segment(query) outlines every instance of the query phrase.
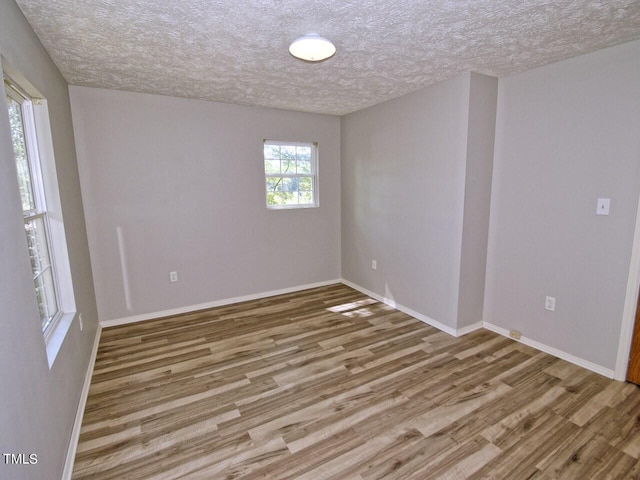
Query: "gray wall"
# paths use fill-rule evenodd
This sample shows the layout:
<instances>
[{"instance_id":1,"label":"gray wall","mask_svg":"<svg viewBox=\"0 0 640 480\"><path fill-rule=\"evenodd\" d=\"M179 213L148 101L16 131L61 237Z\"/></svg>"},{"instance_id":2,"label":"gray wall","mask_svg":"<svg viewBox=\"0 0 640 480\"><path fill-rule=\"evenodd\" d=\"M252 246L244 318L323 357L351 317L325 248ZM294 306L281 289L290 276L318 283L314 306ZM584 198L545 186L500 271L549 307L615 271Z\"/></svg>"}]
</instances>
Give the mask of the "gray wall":
<instances>
[{"instance_id":1,"label":"gray wall","mask_svg":"<svg viewBox=\"0 0 640 480\"><path fill-rule=\"evenodd\" d=\"M340 278L340 117L329 116L71 86L72 109L100 321L118 319ZM262 153L263 139L294 141L317 141L319 145L319 208L275 211L266 210ZM130 305L126 301L122 264L127 274ZM179 282L169 283L169 271L178 271ZM119 228L124 257L118 243Z\"/></svg>"},{"instance_id":2,"label":"gray wall","mask_svg":"<svg viewBox=\"0 0 640 480\"><path fill-rule=\"evenodd\" d=\"M97 317L76 161L67 84L57 70L13 1L1 1L0 6L0 54L27 78L48 100L57 173L77 309L82 313L85 327L82 333L76 319L72 325L51 370L49 370L34 292L22 218L22 213L6 113L0 114L0 258L2 269L0 277L0 318L3 324L0 339L0 359L2 382L0 401L0 453L36 453L39 463L28 466L8 466L0 460L0 478L60 478L97 325ZM6 112L5 95L2 89L2 110Z\"/></svg>"},{"instance_id":3,"label":"gray wall","mask_svg":"<svg viewBox=\"0 0 640 480\"><path fill-rule=\"evenodd\" d=\"M475 251L474 242L486 245L492 154L496 80L476 74L466 74L422 90L343 117L342 128L342 186L343 198L342 221L342 271L345 279L454 329L474 323L468 310L479 302L481 312L484 283L484 252L478 261L472 258ZM466 274L464 286L474 292L463 298L459 296L461 271ZM474 177L472 184L466 182L467 168ZM378 270L371 270L371 262L375 258ZM465 221L465 210L475 217ZM460 306L465 312L464 318L458 318ZM469 238L463 243L463 227ZM481 321L480 315L476 315L475 322ZM475 129L468 138L469 128Z\"/></svg>"},{"instance_id":4,"label":"gray wall","mask_svg":"<svg viewBox=\"0 0 640 480\"><path fill-rule=\"evenodd\" d=\"M610 369L614 369L620 330L640 185L640 42L633 42L550 65L500 80L497 122L484 320L504 328L519 330L527 337ZM611 197L611 216L595 216L597 197ZM545 295L557 297L556 311L552 313L544 309Z\"/></svg>"},{"instance_id":5,"label":"gray wall","mask_svg":"<svg viewBox=\"0 0 640 480\"><path fill-rule=\"evenodd\" d=\"M449 326L456 327L462 225L469 86L469 75L462 76L343 117L342 124L342 274L345 279ZM373 258L377 261L377 270L370 269Z\"/></svg>"}]
</instances>

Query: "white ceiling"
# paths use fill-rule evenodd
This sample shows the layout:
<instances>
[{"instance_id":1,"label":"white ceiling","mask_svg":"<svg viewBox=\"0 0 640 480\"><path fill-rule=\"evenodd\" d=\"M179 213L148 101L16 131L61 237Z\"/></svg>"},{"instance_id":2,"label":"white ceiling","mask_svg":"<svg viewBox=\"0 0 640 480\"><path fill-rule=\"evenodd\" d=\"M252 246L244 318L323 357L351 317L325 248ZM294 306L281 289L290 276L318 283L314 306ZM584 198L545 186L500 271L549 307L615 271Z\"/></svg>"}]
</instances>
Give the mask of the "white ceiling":
<instances>
[{"instance_id":1,"label":"white ceiling","mask_svg":"<svg viewBox=\"0 0 640 480\"><path fill-rule=\"evenodd\" d=\"M640 38L640 0L250 0L16 0L52 58L70 84L332 114L349 113L471 70L494 76L504 76L591 51ZM312 31L331 39L337 47L336 55L323 63L311 64L294 59L288 52L290 41Z\"/></svg>"}]
</instances>

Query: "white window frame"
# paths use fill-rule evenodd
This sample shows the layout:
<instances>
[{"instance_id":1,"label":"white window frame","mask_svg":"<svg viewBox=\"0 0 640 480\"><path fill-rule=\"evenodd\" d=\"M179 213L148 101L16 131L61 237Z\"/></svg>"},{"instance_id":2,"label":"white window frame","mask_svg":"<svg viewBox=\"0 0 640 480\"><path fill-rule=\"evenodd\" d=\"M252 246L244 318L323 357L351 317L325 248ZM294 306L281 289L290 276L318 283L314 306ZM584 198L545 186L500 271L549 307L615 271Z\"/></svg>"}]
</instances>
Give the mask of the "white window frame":
<instances>
[{"instance_id":1,"label":"white window frame","mask_svg":"<svg viewBox=\"0 0 640 480\"><path fill-rule=\"evenodd\" d=\"M269 140L265 139L263 142L263 165L265 177L265 200L267 209L272 210L302 209L307 208L316 208L319 206L318 183L318 146L317 142L303 142L281 141ZM280 146L305 147L310 147L311 151L311 160L310 158L311 170L309 173L267 173L266 164L267 159L264 153L264 146L268 145ZM301 204L269 205L269 195L268 180L271 178L305 178L310 176L311 182L312 202Z\"/></svg>"},{"instance_id":2,"label":"white window frame","mask_svg":"<svg viewBox=\"0 0 640 480\"><path fill-rule=\"evenodd\" d=\"M64 339L76 314L75 297L72 282L70 265L59 192L47 102L31 84L2 59L2 65L5 94L21 105L24 134L35 205L37 211L24 215L25 223L31 218L43 218L57 304L57 311L53 318L43 330L43 338L45 342L49 367L51 368Z\"/></svg>"},{"instance_id":3,"label":"white window frame","mask_svg":"<svg viewBox=\"0 0 640 480\"><path fill-rule=\"evenodd\" d=\"M46 200L44 189L41 165L38 150L34 116L31 97L17 86L7 79L5 90L7 97L19 105L20 111L23 138L25 146L26 161L28 166L29 180L33 202L33 209L27 211L23 210L23 218L25 225L41 220L42 230L41 234L44 241L39 253L46 251L49 262L33 276L35 290L36 288L37 280L50 274L52 280L50 285L44 286L43 299L40 303L44 304L43 309L47 311L50 302L54 311L49 316L41 318L43 333L47 339L62 315L59 299L60 295L55 264L55 256L52 246ZM46 299L51 298L49 303Z\"/></svg>"}]
</instances>

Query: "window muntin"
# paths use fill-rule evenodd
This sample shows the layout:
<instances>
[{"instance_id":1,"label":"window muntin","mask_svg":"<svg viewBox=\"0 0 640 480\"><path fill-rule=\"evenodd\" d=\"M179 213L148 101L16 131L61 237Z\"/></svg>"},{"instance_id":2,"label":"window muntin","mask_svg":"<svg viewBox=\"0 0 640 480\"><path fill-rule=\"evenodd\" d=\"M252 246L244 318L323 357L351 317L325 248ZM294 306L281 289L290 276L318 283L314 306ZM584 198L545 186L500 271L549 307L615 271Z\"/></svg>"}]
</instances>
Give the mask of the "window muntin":
<instances>
[{"instance_id":1,"label":"window muntin","mask_svg":"<svg viewBox=\"0 0 640 480\"><path fill-rule=\"evenodd\" d=\"M317 144L313 143L265 141L263 150L265 174L266 198L267 208L273 209L314 207L318 205L317 196Z\"/></svg>"},{"instance_id":2,"label":"window muntin","mask_svg":"<svg viewBox=\"0 0 640 480\"><path fill-rule=\"evenodd\" d=\"M46 335L61 314L59 306L55 270L50 245L49 225L40 166L37 151L37 146L31 99L8 83L6 86L9 121L22 206L28 252L31 262L35 294L40 314L42 330Z\"/></svg>"}]
</instances>

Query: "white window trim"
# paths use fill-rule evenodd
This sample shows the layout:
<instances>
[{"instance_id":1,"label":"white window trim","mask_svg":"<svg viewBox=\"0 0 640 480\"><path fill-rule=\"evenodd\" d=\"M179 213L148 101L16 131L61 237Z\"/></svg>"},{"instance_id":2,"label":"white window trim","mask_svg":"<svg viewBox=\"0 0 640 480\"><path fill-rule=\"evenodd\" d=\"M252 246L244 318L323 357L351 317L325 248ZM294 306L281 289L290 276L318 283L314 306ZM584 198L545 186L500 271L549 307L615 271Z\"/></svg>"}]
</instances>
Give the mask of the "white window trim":
<instances>
[{"instance_id":1,"label":"white window trim","mask_svg":"<svg viewBox=\"0 0 640 480\"><path fill-rule=\"evenodd\" d=\"M59 311L43 333L49 368L52 367L66 335L77 313L61 205L47 100L42 98L40 94L34 95L36 89L19 75L10 75L16 71L3 60L2 65L5 78L14 90L27 99L24 103L23 119L25 132L25 141L30 163L32 177L36 177L42 188L36 188L33 194L38 196L39 205L46 209L46 217L50 260L55 273L55 287ZM15 81L16 76L21 82Z\"/></svg>"},{"instance_id":2,"label":"white window trim","mask_svg":"<svg viewBox=\"0 0 640 480\"><path fill-rule=\"evenodd\" d=\"M284 141L263 139L263 145L272 145L303 146L307 146L311 147L311 173L293 174L273 174L267 173L265 167L264 149L263 147L262 162L264 173L265 203L268 210L285 210L298 209L319 208L319 171L318 152L319 148L317 142ZM312 181L312 198L313 200L311 204L277 205L269 205L267 197L268 191L266 187L266 178L280 178L282 177L293 178L311 177Z\"/></svg>"},{"instance_id":3,"label":"white window trim","mask_svg":"<svg viewBox=\"0 0 640 480\"><path fill-rule=\"evenodd\" d=\"M41 217L46 224L45 231L50 260L50 267L54 280L54 287L58 311L43 332L46 344L48 344L60 320L65 313L61 299L61 292L58 271L58 263L57 258L59 254L56 250L51 228L50 216L43 172L43 158L41 158L36 125L34 102L38 101L27 97L22 106L25 141L32 180L37 187L33 189L33 193L36 198L36 204L40 207L37 213L24 219Z\"/></svg>"},{"instance_id":4,"label":"white window trim","mask_svg":"<svg viewBox=\"0 0 640 480\"><path fill-rule=\"evenodd\" d=\"M58 281L60 309L65 313L76 311L76 307L65 231L60 196L49 118L48 105L46 100L39 100L33 107L34 118L37 135L39 157L48 214L49 228L52 244L52 255L55 260Z\"/></svg>"}]
</instances>

